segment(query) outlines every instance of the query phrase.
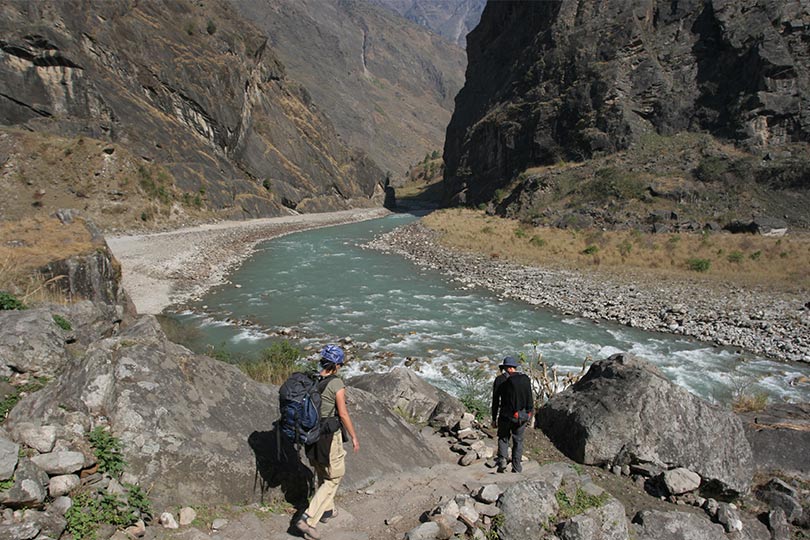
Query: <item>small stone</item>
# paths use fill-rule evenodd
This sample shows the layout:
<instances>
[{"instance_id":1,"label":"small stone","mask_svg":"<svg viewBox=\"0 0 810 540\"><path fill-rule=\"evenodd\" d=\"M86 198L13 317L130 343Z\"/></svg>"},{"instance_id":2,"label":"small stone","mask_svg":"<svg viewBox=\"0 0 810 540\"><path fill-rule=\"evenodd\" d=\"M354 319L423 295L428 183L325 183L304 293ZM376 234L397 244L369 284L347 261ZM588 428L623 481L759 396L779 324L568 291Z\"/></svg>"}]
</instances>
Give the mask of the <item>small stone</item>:
<instances>
[{"instance_id":1,"label":"small stone","mask_svg":"<svg viewBox=\"0 0 810 540\"><path fill-rule=\"evenodd\" d=\"M68 510L69 510L73 503L71 498L66 496L57 496L51 503L48 508L51 512L59 514L64 516Z\"/></svg>"},{"instance_id":2,"label":"small stone","mask_svg":"<svg viewBox=\"0 0 810 540\"><path fill-rule=\"evenodd\" d=\"M5 432L0 429L0 481L12 478L19 459L19 445L15 443L5 436Z\"/></svg>"},{"instance_id":3,"label":"small stone","mask_svg":"<svg viewBox=\"0 0 810 540\"><path fill-rule=\"evenodd\" d=\"M111 478L107 487L107 492L112 495L117 496L125 496L127 493L126 489L122 486L120 482L114 478Z\"/></svg>"},{"instance_id":4,"label":"small stone","mask_svg":"<svg viewBox=\"0 0 810 540\"><path fill-rule=\"evenodd\" d=\"M8 523L6 524L0 524L0 538L16 540L30 540L35 538L39 534L40 530L34 523Z\"/></svg>"},{"instance_id":5,"label":"small stone","mask_svg":"<svg viewBox=\"0 0 810 540\"><path fill-rule=\"evenodd\" d=\"M503 493L503 491L498 485L494 484L487 484L489 485L482 486L475 496L477 500L487 504L491 504L496 502Z\"/></svg>"},{"instance_id":6,"label":"small stone","mask_svg":"<svg viewBox=\"0 0 810 540\"><path fill-rule=\"evenodd\" d=\"M190 525L195 520L197 516L196 512L193 508L189 507L185 507L180 510L179 515L179 526L186 526Z\"/></svg>"},{"instance_id":7,"label":"small stone","mask_svg":"<svg viewBox=\"0 0 810 540\"><path fill-rule=\"evenodd\" d=\"M85 463L85 456L81 452L69 451L61 451L38 455L30 458L35 464L50 475L62 475L75 473L83 468Z\"/></svg>"},{"instance_id":8,"label":"small stone","mask_svg":"<svg viewBox=\"0 0 810 540\"><path fill-rule=\"evenodd\" d=\"M438 524L430 520L429 522L423 523L415 527L406 533L405 540L435 540L440 528Z\"/></svg>"},{"instance_id":9,"label":"small stone","mask_svg":"<svg viewBox=\"0 0 810 540\"><path fill-rule=\"evenodd\" d=\"M703 508L710 517L714 518L717 514L719 506L718 502L712 498L708 498Z\"/></svg>"},{"instance_id":10,"label":"small stone","mask_svg":"<svg viewBox=\"0 0 810 540\"><path fill-rule=\"evenodd\" d=\"M228 520L221 518L216 518L212 523L212 530L217 531L222 529L227 526L228 522Z\"/></svg>"},{"instance_id":11,"label":"small stone","mask_svg":"<svg viewBox=\"0 0 810 540\"><path fill-rule=\"evenodd\" d=\"M770 511L768 515L768 527L771 532L772 540L790 540L790 528L784 512L781 508L777 508Z\"/></svg>"},{"instance_id":12,"label":"small stone","mask_svg":"<svg viewBox=\"0 0 810 540\"><path fill-rule=\"evenodd\" d=\"M692 491L700 487L701 479L700 475L685 468L678 468L662 472L663 482L668 492L673 495L678 495Z\"/></svg>"},{"instance_id":13,"label":"small stone","mask_svg":"<svg viewBox=\"0 0 810 540\"><path fill-rule=\"evenodd\" d=\"M618 465L615 465L610 468L611 473L617 476L620 476L622 471L622 467Z\"/></svg>"},{"instance_id":14,"label":"small stone","mask_svg":"<svg viewBox=\"0 0 810 540\"><path fill-rule=\"evenodd\" d=\"M723 525L727 532L741 531L743 526L742 522L736 508L732 505L725 503L719 503L719 505L716 518L719 523Z\"/></svg>"},{"instance_id":15,"label":"small stone","mask_svg":"<svg viewBox=\"0 0 810 540\"><path fill-rule=\"evenodd\" d=\"M67 494L81 485L81 481L78 475L71 474L69 475L61 475L52 477L49 482L48 489L49 495L52 497L59 497Z\"/></svg>"},{"instance_id":16,"label":"small stone","mask_svg":"<svg viewBox=\"0 0 810 540\"><path fill-rule=\"evenodd\" d=\"M48 453L53 450L56 440L57 431L55 426L36 426L32 423L24 422L18 425L13 429L13 433L19 441L41 453Z\"/></svg>"},{"instance_id":17,"label":"small stone","mask_svg":"<svg viewBox=\"0 0 810 540\"><path fill-rule=\"evenodd\" d=\"M459 462L460 466L468 466L474 463L478 458L478 453L472 450L462 456Z\"/></svg>"},{"instance_id":18,"label":"small stone","mask_svg":"<svg viewBox=\"0 0 810 540\"><path fill-rule=\"evenodd\" d=\"M384 523L388 526L394 526L398 523L404 518L400 515L396 515L386 519Z\"/></svg>"},{"instance_id":19,"label":"small stone","mask_svg":"<svg viewBox=\"0 0 810 540\"><path fill-rule=\"evenodd\" d=\"M146 528L145 524L143 520L138 520L135 524L126 528L125 531L130 538L139 538L144 536L146 532Z\"/></svg>"},{"instance_id":20,"label":"small stone","mask_svg":"<svg viewBox=\"0 0 810 540\"><path fill-rule=\"evenodd\" d=\"M178 529L179 527L173 515L169 512L165 512L160 515L159 522L164 528L169 529Z\"/></svg>"}]
</instances>

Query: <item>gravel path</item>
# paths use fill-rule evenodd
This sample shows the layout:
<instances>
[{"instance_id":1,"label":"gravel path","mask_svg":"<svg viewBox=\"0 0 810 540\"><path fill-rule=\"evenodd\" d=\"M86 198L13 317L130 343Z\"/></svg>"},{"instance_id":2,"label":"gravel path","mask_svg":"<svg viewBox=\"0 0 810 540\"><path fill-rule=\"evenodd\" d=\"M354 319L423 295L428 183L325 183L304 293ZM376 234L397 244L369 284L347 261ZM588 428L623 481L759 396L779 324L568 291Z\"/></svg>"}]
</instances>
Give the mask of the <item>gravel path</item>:
<instances>
[{"instance_id":1,"label":"gravel path","mask_svg":"<svg viewBox=\"0 0 810 540\"><path fill-rule=\"evenodd\" d=\"M593 320L605 319L646 330L680 334L721 345L738 347L759 355L785 360L810 362L810 293L792 294L747 289L727 284L710 283L689 277L679 278L677 282L634 279L632 275L612 275L576 270L553 270L490 259L480 255L452 250L440 244L435 232L417 222L399 228L372 241L368 246L381 251L400 254L422 266L435 269L464 284L484 287L504 296Z\"/></svg>"},{"instance_id":2,"label":"gravel path","mask_svg":"<svg viewBox=\"0 0 810 540\"><path fill-rule=\"evenodd\" d=\"M259 219L246 221L228 221L151 234L106 237L107 243L122 267L124 288L140 313L158 314L171 305L181 304L200 297L208 289L226 281L228 274L253 252L255 245L262 241L299 231L378 218L387 215L390 211L380 208L375 208Z\"/></svg>"}]
</instances>

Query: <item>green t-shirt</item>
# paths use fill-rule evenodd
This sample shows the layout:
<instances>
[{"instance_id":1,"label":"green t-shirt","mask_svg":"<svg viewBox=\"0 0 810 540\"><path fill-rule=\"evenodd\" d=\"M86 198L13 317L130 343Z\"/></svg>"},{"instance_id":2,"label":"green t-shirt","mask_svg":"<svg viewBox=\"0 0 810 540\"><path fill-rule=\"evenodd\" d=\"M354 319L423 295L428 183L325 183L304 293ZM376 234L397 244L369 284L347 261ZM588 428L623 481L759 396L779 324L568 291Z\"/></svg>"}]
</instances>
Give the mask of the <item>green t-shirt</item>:
<instances>
[{"instance_id":1,"label":"green t-shirt","mask_svg":"<svg viewBox=\"0 0 810 540\"><path fill-rule=\"evenodd\" d=\"M338 377L333 377L329 381L324 389L321 393L321 403L320 412L322 419L331 416L337 416L336 403L336 393L341 389L346 387L343 380Z\"/></svg>"}]
</instances>

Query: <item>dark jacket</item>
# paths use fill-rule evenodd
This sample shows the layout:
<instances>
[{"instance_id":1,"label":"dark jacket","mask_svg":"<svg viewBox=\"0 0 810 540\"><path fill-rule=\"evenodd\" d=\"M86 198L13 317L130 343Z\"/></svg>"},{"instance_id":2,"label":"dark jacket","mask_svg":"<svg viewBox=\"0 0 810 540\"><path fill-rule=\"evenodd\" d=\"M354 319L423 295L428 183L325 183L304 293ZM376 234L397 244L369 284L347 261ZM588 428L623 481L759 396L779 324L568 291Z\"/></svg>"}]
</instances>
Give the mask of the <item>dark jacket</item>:
<instances>
[{"instance_id":1,"label":"dark jacket","mask_svg":"<svg viewBox=\"0 0 810 540\"><path fill-rule=\"evenodd\" d=\"M516 411L520 411L533 412L533 396L530 380L528 376L522 373L515 372L510 376L504 372L496 378L493 384L492 415L493 420L499 417L511 418Z\"/></svg>"}]
</instances>

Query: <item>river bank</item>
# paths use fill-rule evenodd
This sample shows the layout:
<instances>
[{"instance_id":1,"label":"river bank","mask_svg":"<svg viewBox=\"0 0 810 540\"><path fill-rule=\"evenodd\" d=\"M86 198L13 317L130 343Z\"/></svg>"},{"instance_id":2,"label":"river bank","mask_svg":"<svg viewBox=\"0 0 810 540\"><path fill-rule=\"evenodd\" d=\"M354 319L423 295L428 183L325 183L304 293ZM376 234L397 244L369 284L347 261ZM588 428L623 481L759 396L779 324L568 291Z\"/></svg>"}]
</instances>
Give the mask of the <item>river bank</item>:
<instances>
[{"instance_id":1,"label":"river bank","mask_svg":"<svg viewBox=\"0 0 810 540\"><path fill-rule=\"evenodd\" d=\"M262 241L301 231L379 218L390 213L385 208L374 208L258 219L246 221L226 221L158 233L107 237L106 241L122 268L124 288L140 314L158 314L171 305L181 304L199 297L212 287L225 282L229 273L251 255L255 246Z\"/></svg>"},{"instance_id":2,"label":"river bank","mask_svg":"<svg viewBox=\"0 0 810 540\"><path fill-rule=\"evenodd\" d=\"M810 362L810 309L805 303L809 299L786 293L749 289L714 282L710 283L687 277L673 281L649 281L629 273L609 275L585 270L565 270L526 266L450 249L440 244L437 233L415 222L380 236L366 246L382 251L398 253L422 266L437 270L466 286L483 287L503 296L593 320L608 320L645 330L679 334L724 346L737 347L758 355L784 360Z\"/></svg>"}]
</instances>

